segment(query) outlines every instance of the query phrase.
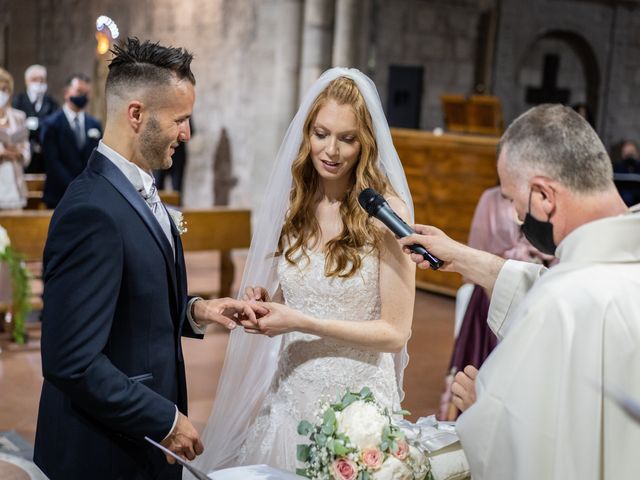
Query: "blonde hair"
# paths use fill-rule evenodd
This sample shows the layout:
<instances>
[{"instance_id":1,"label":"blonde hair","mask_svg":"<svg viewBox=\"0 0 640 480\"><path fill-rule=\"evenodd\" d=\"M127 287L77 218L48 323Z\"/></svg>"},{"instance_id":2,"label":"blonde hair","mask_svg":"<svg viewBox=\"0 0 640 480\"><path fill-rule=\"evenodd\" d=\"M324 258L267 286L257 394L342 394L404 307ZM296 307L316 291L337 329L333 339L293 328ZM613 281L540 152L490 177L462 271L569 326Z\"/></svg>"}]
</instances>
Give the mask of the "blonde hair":
<instances>
[{"instance_id":1,"label":"blonde hair","mask_svg":"<svg viewBox=\"0 0 640 480\"><path fill-rule=\"evenodd\" d=\"M9 88L10 94L14 93L13 92L14 85L13 78L10 73L6 70L0 67L0 84L5 83L7 84Z\"/></svg>"},{"instance_id":2,"label":"blonde hair","mask_svg":"<svg viewBox=\"0 0 640 480\"><path fill-rule=\"evenodd\" d=\"M291 190L289 207L279 241L277 255L283 254L289 263L295 264L298 251L308 259L308 250L312 242L317 242L320 236L320 227L315 215L315 208L317 204L317 194L320 184L319 177L311 159L310 137L314 122L320 109L330 100L334 100L340 105L348 105L352 107L356 117L357 127L357 140L361 146L358 161L351 172L350 184L339 210L343 226L339 235L327 242L324 248L325 258L325 275L329 277L350 278L358 272L362 263L360 251L365 247L378 252L382 237L381 231L358 203L358 194L365 188L369 187L384 195L393 191L384 173L379 167L378 150L370 114L363 97L352 78L338 77L330 83L315 100L305 120L303 131L303 139L297 156L292 165L293 186Z\"/></svg>"}]
</instances>

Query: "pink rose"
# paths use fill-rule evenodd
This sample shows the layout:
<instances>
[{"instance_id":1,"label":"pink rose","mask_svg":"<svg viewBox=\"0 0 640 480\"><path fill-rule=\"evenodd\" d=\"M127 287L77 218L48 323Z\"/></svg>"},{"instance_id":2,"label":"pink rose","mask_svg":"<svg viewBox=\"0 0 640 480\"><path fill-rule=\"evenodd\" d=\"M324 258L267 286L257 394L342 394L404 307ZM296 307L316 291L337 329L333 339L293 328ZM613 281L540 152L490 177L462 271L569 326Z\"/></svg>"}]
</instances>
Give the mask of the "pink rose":
<instances>
[{"instance_id":1,"label":"pink rose","mask_svg":"<svg viewBox=\"0 0 640 480\"><path fill-rule=\"evenodd\" d=\"M349 460L345 458L339 458L334 461L332 465L332 469L334 478L338 480L355 480L357 476L358 472L358 468L355 462Z\"/></svg>"},{"instance_id":2,"label":"pink rose","mask_svg":"<svg viewBox=\"0 0 640 480\"><path fill-rule=\"evenodd\" d=\"M396 450L391 453L397 458L401 460L407 459L406 458L409 452L409 446L408 444L405 440L401 439L396 440L397 446Z\"/></svg>"},{"instance_id":3,"label":"pink rose","mask_svg":"<svg viewBox=\"0 0 640 480\"><path fill-rule=\"evenodd\" d=\"M375 448L367 448L362 451L362 462L368 469L373 470L378 470L381 466L383 462L384 458L383 454L379 449Z\"/></svg>"}]
</instances>

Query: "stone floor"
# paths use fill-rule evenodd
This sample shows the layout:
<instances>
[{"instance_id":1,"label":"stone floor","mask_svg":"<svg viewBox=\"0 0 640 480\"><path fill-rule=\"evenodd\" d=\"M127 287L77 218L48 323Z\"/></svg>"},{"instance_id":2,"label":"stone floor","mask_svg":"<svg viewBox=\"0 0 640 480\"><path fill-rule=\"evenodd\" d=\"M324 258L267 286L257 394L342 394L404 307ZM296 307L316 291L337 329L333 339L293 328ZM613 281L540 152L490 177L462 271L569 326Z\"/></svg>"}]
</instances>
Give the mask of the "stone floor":
<instances>
[{"instance_id":1,"label":"stone floor","mask_svg":"<svg viewBox=\"0 0 640 480\"><path fill-rule=\"evenodd\" d=\"M409 343L410 362L405 373L405 387L406 395L403 406L412 412L412 419L434 413L437 408L441 391L443 375L447 367L452 343L454 299L419 291L416 294L412 337ZM31 331L33 342L30 348L16 350L7 343L6 337L0 339L2 350L0 354L0 431L14 430L30 443L34 441L37 410L42 379L41 374L40 352L37 346L38 328ZM203 341L188 339L183 340L186 361L190 402L190 419L200 431L206 422L214 399L216 386L223 361L228 336L225 332L216 330L209 332ZM191 254L187 259L190 286L211 282L213 272L217 267L215 258Z\"/></svg>"}]
</instances>

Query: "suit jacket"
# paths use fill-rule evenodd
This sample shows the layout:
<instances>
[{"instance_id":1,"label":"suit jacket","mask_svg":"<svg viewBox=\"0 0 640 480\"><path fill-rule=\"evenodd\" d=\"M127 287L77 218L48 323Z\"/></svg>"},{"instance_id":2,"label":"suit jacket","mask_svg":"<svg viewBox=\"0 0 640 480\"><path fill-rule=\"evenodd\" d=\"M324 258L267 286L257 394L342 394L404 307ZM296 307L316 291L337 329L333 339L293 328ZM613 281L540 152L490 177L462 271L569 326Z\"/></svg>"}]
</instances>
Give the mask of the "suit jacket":
<instances>
[{"instance_id":1,"label":"suit jacket","mask_svg":"<svg viewBox=\"0 0 640 480\"><path fill-rule=\"evenodd\" d=\"M144 435L160 442L173 426L176 404L181 412L187 414L187 397L181 335L196 337L186 319L187 293L185 267L180 237L172 222L171 228L175 246L175 260L169 242L149 207L130 182L112 162L98 152L94 152L87 168L71 185L53 215L44 252L44 302L41 345L44 382L40 401L36 435L34 461L50 479L180 479L180 467L167 465L162 453L143 441Z\"/></svg>"},{"instance_id":2,"label":"suit jacket","mask_svg":"<svg viewBox=\"0 0 640 480\"><path fill-rule=\"evenodd\" d=\"M85 136L86 140L83 147L79 149L73 132L63 110L61 109L44 119L42 127L42 145L46 168L46 176L43 199L49 209L55 208L72 180L78 176L84 169L93 149L97 147L99 140L102 135L100 122L85 112Z\"/></svg>"},{"instance_id":3,"label":"suit jacket","mask_svg":"<svg viewBox=\"0 0 640 480\"><path fill-rule=\"evenodd\" d=\"M21 92L13 98L13 107L22 111L29 117L34 117L38 118L38 128L34 130L30 130L29 138L31 149L32 158L30 163L27 167L25 171L29 173L45 173L42 149L40 138L42 129L41 124L44 119L60 108L57 102L50 96L45 94L42 103L40 110L36 112L34 105L31 102L26 92Z\"/></svg>"}]
</instances>

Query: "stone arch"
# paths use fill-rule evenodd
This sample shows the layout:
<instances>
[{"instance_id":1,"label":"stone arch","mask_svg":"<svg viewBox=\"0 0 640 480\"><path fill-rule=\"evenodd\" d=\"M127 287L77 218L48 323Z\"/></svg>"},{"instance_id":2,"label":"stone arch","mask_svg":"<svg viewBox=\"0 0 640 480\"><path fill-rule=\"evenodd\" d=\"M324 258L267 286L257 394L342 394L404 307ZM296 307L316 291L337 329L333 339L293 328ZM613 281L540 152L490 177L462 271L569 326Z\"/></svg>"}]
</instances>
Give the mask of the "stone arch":
<instances>
[{"instance_id":1,"label":"stone arch","mask_svg":"<svg viewBox=\"0 0 640 480\"><path fill-rule=\"evenodd\" d=\"M592 118L595 124L598 117L598 111L600 106L601 72L597 56L590 42L583 36L579 33L570 30L552 29L548 29L538 34L529 44L518 63L516 71L519 71L526 60L527 56L541 43L549 40L560 42L570 49L580 63L584 77L585 87L585 100L591 111ZM569 103L575 103L576 99L572 99Z\"/></svg>"}]
</instances>

